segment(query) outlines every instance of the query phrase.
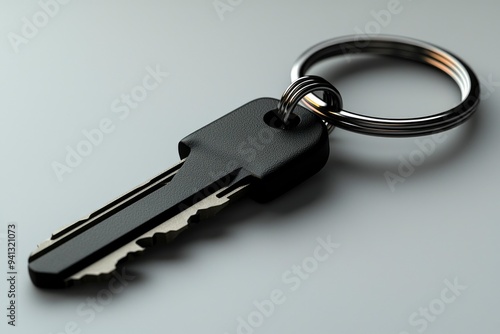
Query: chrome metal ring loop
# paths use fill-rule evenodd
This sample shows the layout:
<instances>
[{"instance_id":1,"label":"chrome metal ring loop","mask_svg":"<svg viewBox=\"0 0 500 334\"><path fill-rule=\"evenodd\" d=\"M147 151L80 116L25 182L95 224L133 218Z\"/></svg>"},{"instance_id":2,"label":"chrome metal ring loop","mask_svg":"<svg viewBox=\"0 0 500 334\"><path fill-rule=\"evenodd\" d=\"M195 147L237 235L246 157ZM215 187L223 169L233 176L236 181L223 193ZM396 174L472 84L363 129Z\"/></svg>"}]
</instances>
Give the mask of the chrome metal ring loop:
<instances>
[{"instance_id":1,"label":"chrome metal ring loop","mask_svg":"<svg viewBox=\"0 0 500 334\"><path fill-rule=\"evenodd\" d=\"M363 115L331 107L328 102L323 100L313 93L307 94L302 101L310 110L322 116L324 120L338 127L363 134L380 136L399 137L426 135L435 133L450 129L466 121L476 110L479 104L480 86L477 77L468 65L452 54L431 44L408 38L376 35L378 36L349 36L328 40L314 46L301 55L293 66L291 73L292 82L305 75L308 70L319 61L336 56L347 56L360 53L390 56L419 62L433 67L440 70L452 78L458 86L461 92L461 102L455 107L434 115L412 118L382 118Z\"/></svg>"},{"instance_id":2,"label":"chrome metal ring loop","mask_svg":"<svg viewBox=\"0 0 500 334\"><path fill-rule=\"evenodd\" d=\"M325 100L325 104L329 109L337 112L342 109L342 99L338 90L326 80L317 76L303 76L292 82L284 92L278 104L277 114L286 125L293 110L300 101L307 95L316 91L323 91L324 93L323 97ZM329 133L333 132L334 126L325 120L327 116L315 111L322 119L327 127Z\"/></svg>"}]
</instances>

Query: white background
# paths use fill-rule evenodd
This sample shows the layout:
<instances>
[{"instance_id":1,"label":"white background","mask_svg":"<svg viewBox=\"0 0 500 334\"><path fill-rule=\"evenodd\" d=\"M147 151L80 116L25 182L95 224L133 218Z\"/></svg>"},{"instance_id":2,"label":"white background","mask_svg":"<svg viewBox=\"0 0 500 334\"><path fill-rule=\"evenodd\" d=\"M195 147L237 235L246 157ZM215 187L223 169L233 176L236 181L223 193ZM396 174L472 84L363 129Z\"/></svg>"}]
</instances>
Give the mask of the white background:
<instances>
[{"instance_id":1,"label":"white background","mask_svg":"<svg viewBox=\"0 0 500 334\"><path fill-rule=\"evenodd\" d=\"M500 71L498 67L499 2L401 0L397 13L386 15L389 1L224 1L226 12L217 11L212 0L182 1L71 1L61 5L37 32L16 46L11 42L13 34L22 35L23 26L42 10L38 1L0 1L0 153L0 202L2 273L7 272L5 234L10 221L18 225L18 316L16 329L6 324L7 281L0 279L2 333L168 333L409 333L498 333L499 288L500 216L498 205ZM186 233L170 246L154 249L126 267L128 275L134 276L121 292L109 296L106 283L54 291L40 290L32 285L27 274L27 258L36 245L61 226L77 220L177 162L177 144L184 136L252 99L265 96L279 97L289 82L289 71L294 61L306 48L329 38L366 32L402 35L428 41L456 53L471 65L483 82L483 102L472 121L439 137L399 139L376 138L335 130L331 137L331 156L327 165L317 176L265 207L244 199L207 223ZM460 95L449 79L423 66L390 60L339 62L316 72L324 75L342 91L346 109L381 116L404 117L438 112L456 104ZM67 147L74 148L85 138L81 131L94 129L107 117L115 126L82 162L59 180L53 168L54 162L65 163ZM170 73L124 120L112 111L111 103L141 84L149 66ZM319 239L330 239L340 246L293 290L288 280L292 266L310 262ZM391 189L383 175L388 171L397 174L401 161L420 155L425 160ZM260 319L254 302L270 298L272 290L281 290L286 300ZM463 290L449 304L441 301L446 282L457 281ZM418 147L424 141L434 148L426 151ZM430 321L420 314L430 307ZM239 317L249 324L239 330ZM96 298L95 310L88 303Z\"/></svg>"}]
</instances>

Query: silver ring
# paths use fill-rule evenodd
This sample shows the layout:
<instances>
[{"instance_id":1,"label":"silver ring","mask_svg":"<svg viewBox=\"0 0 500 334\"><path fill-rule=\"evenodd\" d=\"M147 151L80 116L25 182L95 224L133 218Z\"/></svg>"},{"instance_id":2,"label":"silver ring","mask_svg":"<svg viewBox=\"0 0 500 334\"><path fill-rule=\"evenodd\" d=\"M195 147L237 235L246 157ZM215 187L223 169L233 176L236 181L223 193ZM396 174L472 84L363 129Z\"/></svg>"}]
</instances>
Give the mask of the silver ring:
<instances>
[{"instance_id":1,"label":"silver ring","mask_svg":"<svg viewBox=\"0 0 500 334\"><path fill-rule=\"evenodd\" d=\"M284 123L288 123L289 118L297 104L308 94L315 91L323 91L324 93L323 97L327 106L337 112L342 110L342 99L340 93L333 85L323 78L317 76L308 75L299 78L290 84L282 95L277 108L277 114ZM324 116L320 115L327 127L329 133L333 132L334 126L326 121Z\"/></svg>"},{"instance_id":2,"label":"silver ring","mask_svg":"<svg viewBox=\"0 0 500 334\"><path fill-rule=\"evenodd\" d=\"M429 65L442 71L453 79L460 89L461 93L461 101L459 105L446 111L433 115L414 118L383 118L367 116L344 110L336 110L313 93L307 94L302 101L311 111L319 115L327 122L344 129L368 135L400 137L427 135L450 129L466 121L476 110L479 103L480 89L478 79L470 67L457 57L446 51L433 45L413 39L393 36L346 36L325 41L312 47L300 56L292 67L291 76L292 82L305 75L308 69L319 61L335 56L362 53L389 56L415 61Z\"/></svg>"}]
</instances>

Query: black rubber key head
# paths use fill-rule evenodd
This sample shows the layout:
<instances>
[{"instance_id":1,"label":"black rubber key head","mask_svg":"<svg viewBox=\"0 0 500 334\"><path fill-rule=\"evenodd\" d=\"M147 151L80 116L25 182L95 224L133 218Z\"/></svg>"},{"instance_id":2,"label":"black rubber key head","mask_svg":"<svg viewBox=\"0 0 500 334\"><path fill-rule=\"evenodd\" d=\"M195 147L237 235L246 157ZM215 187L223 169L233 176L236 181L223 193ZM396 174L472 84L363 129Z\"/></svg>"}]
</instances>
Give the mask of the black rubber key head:
<instances>
[{"instance_id":1,"label":"black rubber key head","mask_svg":"<svg viewBox=\"0 0 500 334\"><path fill-rule=\"evenodd\" d=\"M329 146L328 133L321 120L304 108L298 106L294 111L296 116L292 118L290 128L281 129L280 122L274 113L279 100L268 98L262 98L250 102L184 138L179 144L180 158L188 158L180 173L194 176L208 175L212 180L242 171L241 176L253 175L251 197L257 201L264 202L271 200L316 173L325 165L329 155Z\"/></svg>"}]
</instances>

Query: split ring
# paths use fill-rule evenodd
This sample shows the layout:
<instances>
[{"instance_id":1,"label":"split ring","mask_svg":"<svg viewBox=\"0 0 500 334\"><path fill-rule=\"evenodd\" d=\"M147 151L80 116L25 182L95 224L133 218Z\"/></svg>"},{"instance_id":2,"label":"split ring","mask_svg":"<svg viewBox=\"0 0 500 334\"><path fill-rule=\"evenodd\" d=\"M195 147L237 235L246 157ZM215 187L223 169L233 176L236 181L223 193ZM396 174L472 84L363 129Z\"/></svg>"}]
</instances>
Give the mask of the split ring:
<instances>
[{"instance_id":1,"label":"split ring","mask_svg":"<svg viewBox=\"0 0 500 334\"><path fill-rule=\"evenodd\" d=\"M321 99L311 92L304 97L302 101L310 110L320 116L324 121L344 129L368 135L396 137L403 137L427 135L450 129L466 121L476 110L479 104L480 88L478 80L476 76L469 66L453 54L431 44L408 38L392 36L346 36L325 41L310 48L298 58L291 71L291 77L292 83L303 76L314 64L331 57L361 53L388 56L415 61L432 66L450 76L459 87L461 94L461 102L453 108L434 115L412 118L382 118L363 115L340 109Z\"/></svg>"},{"instance_id":2,"label":"split ring","mask_svg":"<svg viewBox=\"0 0 500 334\"><path fill-rule=\"evenodd\" d=\"M323 97L328 107L335 112L342 110L342 99L338 90L326 80L320 77L311 75L309 76L303 76L292 82L284 92L278 104L277 113L278 116L286 125L293 110L300 101L307 95L316 91L323 91L324 93ZM320 115L327 127L329 133L333 132L334 126L325 120L325 115Z\"/></svg>"}]
</instances>

